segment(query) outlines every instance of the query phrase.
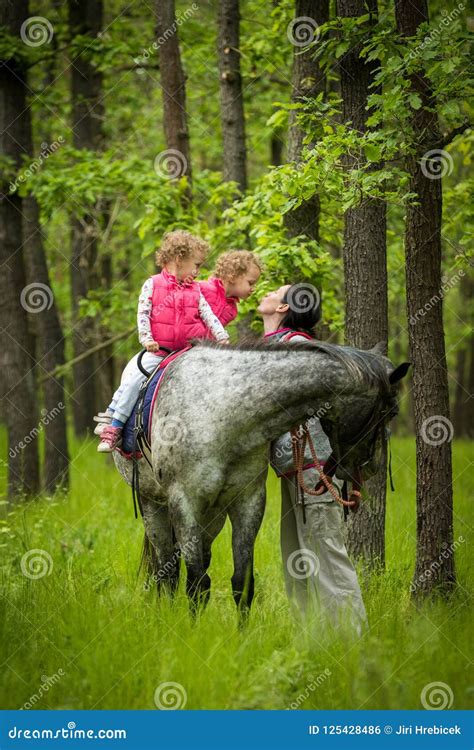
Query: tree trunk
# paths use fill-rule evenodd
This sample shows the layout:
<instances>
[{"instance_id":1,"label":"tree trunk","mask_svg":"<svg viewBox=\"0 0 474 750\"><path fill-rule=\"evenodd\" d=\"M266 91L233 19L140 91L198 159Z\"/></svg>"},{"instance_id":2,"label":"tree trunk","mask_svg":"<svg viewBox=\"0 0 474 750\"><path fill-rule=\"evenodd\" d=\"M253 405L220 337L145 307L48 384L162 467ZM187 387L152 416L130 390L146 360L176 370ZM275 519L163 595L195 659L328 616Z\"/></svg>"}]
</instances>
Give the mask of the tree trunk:
<instances>
[{"instance_id":1,"label":"tree trunk","mask_svg":"<svg viewBox=\"0 0 474 750\"><path fill-rule=\"evenodd\" d=\"M411 76L411 90L421 98L421 107L412 112L413 130L417 137L416 154L407 158L407 170L411 176L409 191L417 195L417 203L411 203L407 208L405 233L407 308L410 355L413 367L413 390L416 437L417 477L416 495L417 509L417 555L412 589L415 596L425 595L435 590L446 593L455 585L454 557L451 546L453 539L452 470L451 445L452 427L449 417L449 400L442 311L442 303L430 302L441 290L441 247L442 187L439 172L433 177L422 161L425 153L439 146L440 138L438 120L430 84L421 72ZM396 0L395 7L397 27L401 36L412 37L420 24L428 21L428 9L425 0ZM418 314L421 309L425 314Z\"/></svg>"},{"instance_id":2,"label":"tree trunk","mask_svg":"<svg viewBox=\"0 0 474 750\"><path fill-rule=\"evenodd\" d=\"M95 267L97 259L97 237L93 218L86 216L82 220L74 219L72 224L71 284L74 327L72 336L74 356L78 356L93 344L94 323L90 320L81 319L79 315L79 303L96 284ZM101 102L102 92L102 76L88 60L86 52L76 57L71 67L72 91L72 113L73 143L76 148L97 150L102 144L102 131L103 107ZM82 361L73 368L74 389L73 400L74 425L77 436L84 436L93 423L92 419L98 405L96 382L96 360L92 357ZM95 39L102 27L102 0L69 0L69 21L72 35L88 35Z\"/></svg>"},{"instance_id":3,"label":"tree trunk","mask_svg":"<svg viewBox=\"0 0 474 750\"><path fill-rule=\"evenodd\" d=\"M30 495L36 493L39 487L38 432L34 367L34 341L28 329L28 307L35 304L27 289L23 252L22 201L17 192L9 193L9 181L3 172L1 183L0 210L0 258L2 271L0 275L0 312L2 323L0 358L0 367L2 394L8 431L9 460L8 465L8 493L10 498L17 498L20 493ZM16 170L21 168L22 145L25 141L26 111L25 85L26 71L21 59L11 58L0 61L0 156L11 160ZM18 0L14 3L4 0L0 0L0 23L12 35L19 38L21 24L28 16L27 0Z\"/></svg>"},{"instance_id":4,"label":"tree trunk","mask_svg":"<svg viewBox=\"0 0 474 750\"><path fill-rule=\"evenodd\" d=\"M29 284L41 287L47 291L50 307L46 306L34 316L36 328L37 346L37 355L40 366L40 372L48 372L64 363L64 340L57 308L51 289L49 274L42 238L37 201L31 195L23 199L24 250L26 259L27 277ZM66 424L65 398L63 378L50 377L46 379L43 385L43 403L45 444L43 478L43 486L46 491L54 491L58 486L67 487L69 482L69 461ZM30 110L25 113L30 119Z\"/></svg>"},{"instance_id":5,"label":"tree trunk","mask_svg":"<svg viewBox=\"0 0 474 750\"><path fill-rule=\"evenodd\" d=\"M158 154L155 160L155 170L165 176L176 179L185 175L188 181L187 200L191 200L191 180L192 176L189 134L187 122L186 99L186 79L182 65L180 52L174 0L157 0L156 5L157 26L156 31L159 44L159 62L161 78L163 109L163 120L167 151Z\"/></svg>"},{"instance_id":6,"label":"tree trunk","mask_svg":"<svg viewBox=\"0 0 474 750\"><path fill-rule=\"evenodd\" d=\"M364 198L361 204L346 211L345 216L343 256L345 287L345 338L348 343L363 349L369 349L381 340L387 348L388 330L388 311L386 249L386 207L383 201ZM355 556L363 558L369 566L385 565L386 446L384 445L381 467L377 475L365 484L366 497L357 514L350 514L347 529L349 552ZM341 90L343 102L343 120L359 133L365 133L368 114L366 109L369 88L379 64L376 60L368 63L360 57L361 44L357 44L348 50L341 60ZM364 0L337 0L337 13L343 17L358 17L366 14L367 6ZM354 166L355 157L347 156L345 162L348 171ZM376 0L372 0L369 7L375 18L377 11Z\"/></svg>"},{"instance_id":7,"label":"tree trunk","mask_svg":"<svg viewBox=\"0 0 474 750\"><path fill-rule=\"evenodd\" d=\"M219 0L218 11L218 54L222 132L223 138L223 181L235 181L240 192L245 192L247 185L246 156L245 123L240 60L240 19L239 0Z\"/></svg>"},{"instance_id":8,"label":"tree trunk","mask_svg":"<svg viewBox=\"0 0 474 750\"><path fill-rule=\"evenodd\" d=\"M67 438L64 384L63 378L47 378L43 384L44 430L45 440L43 478L42 487L49 492L54 491L58 486L67 487L69 483L69 459ZM30 195L23 199L23 216L24 248L27 280L29 284L40 285L43 289L50 290L51 286L47 261L44 248L38 206L35 198ZM40 372L48 372L64 364L64 339L56 303L51 290L48 303L41 312L31 316L36 335L36 353L40 366ZM34 158L31 109L25 110L25 137L24 150ZM53 77L53 63L51 63L48 73ZM54 35L51 41L53 47L57 44Z\"/></svg>"},{"instance_id":9,"label":"tree trunk","mask_svg":"<svg viewBox=\"0 0 474 750\"><path fill-rule=\"evenodd\" d=\"M325 91L326 81L324 74L321 70L318 61L314 59L314 51L302 52L300 44L294 44L292 83L292 103L306 103ZM285 224L289 237L303 235L315 240L319 240L319 226L320 204L319 196L315 194L285 215ZM329 0L296 0L295 7L295 19L291 37L295 41L299 41L298 25L303 23L307 26L309 35L315 38L319 32L319 26L329 21ZM298 123L298 111L291 110L289 120L288 145L288 161L293 161L297 166L301 161L306 133ZM313 19L314 25L309 23L307 19Z\"/></svg>"},{"instance_id":10,"label":"tree trunk","mask_svg":"<svg viewBox=\"0 0 474 750\"><path fill-rule=\"evenodd\" d=\"M273 166L280 166L283 162L283 150L284 144L282 138L278 132L274 131L271 136L270 147L270 164Z\"/></svg>"}]
</instances>

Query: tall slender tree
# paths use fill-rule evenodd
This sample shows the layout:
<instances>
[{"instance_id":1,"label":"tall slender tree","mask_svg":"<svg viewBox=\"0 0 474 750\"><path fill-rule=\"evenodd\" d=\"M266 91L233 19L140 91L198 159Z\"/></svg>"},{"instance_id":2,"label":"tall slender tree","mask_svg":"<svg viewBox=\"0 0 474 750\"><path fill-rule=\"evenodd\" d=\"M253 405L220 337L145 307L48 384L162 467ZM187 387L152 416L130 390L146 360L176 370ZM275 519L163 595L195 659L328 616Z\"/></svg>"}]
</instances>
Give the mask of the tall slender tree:
<instances>
[{"instance_id":1,"label":"tall slender tree","mask_svg":"<svg viewBox=\"0 0 474 750\"><path fill-rule=\"evenodd\" d=\"M163 122L167 149L168 153L160 164L162 169L168 170L169 176L178 178L185 175L188 181L187 199L191 199L191 182L192 176L190 142L186 106L186 79L182 64L180 50L175 8L175 0L156 0L156 30L159 46L159 59L163 107Z\"/></svg>"},{"instance_id":2,"label":"tall slender tree","mask_svg":"<svg viewBox=\"0 0 474 750\"><path fill-rule=\"evenodd\" d=\"M8 469L8 489L10 497L17 498L21 493L34 494L39 488L39 469L37 431L36 387L34 375L34 342L28 327L28 310L30 305L35 305L27 290L23 250L23 227L22 220L23 202L17 191L11 192L6 172L2 168L0 206L0 312L2 319L0 358L0 373L2 394L8 431L9 458ZM10 161L10 166L17 170L21 169L25 134L25 119L26 105L25 90L26 66L24 58L16 52L11 55L6 55L0 64L0 157ZM14 4L8 0L0 0L0 22L7 33L18 41L22 24L27 18L27 0L18 0Z\"/></svg>"},{"instance_id":3,"label":"tall slender tree","mask_svg":"<svg viewBox=\"0 0 474 750\"><path fill-rule=\"evenodd\" d=\"M453 541L452 461L451 450L452 426L450 422L448 382L443 323L442 303L432 304L442 287L441 270L442 183L438 169L433 169L427 158L443 146L432 88L423 70L418 70L411 75L410 86L417 99L417 108L412 110L413 149L405 161L410 177L410 189L417 197L407 208L405 235L407 308L410 355L413 366L413 394L416 437L417 482L416 487L417 517L417 549L413 588L416 595L424 595L436 589L446 593L455 585L454 555L446 553ZM397 30L403 38L414 37L419 26L429 21L427 0L395 0ZM423 309L424 315L416 314Z\"/></svg>"},{"instance_id":4,"label":"tall slender tree","mask_svg":"<svg viewBox=\"0 0 474 750\"><path fill-rule=\"evenodd\" d=\"M305 40L310 43L318 38L320 26L329 20L329 0L295 0L295 16L289 36L294 45L292 80L292 103L310 105L312 99L325 91L326 77L311 48L303 52L301 45ZM306 235L309 239L319 240L320 198L315 192L310 198L303 200L300 205L285 215L285 223L289 236ZM304 146L304 140L307 135L298 120L298 110L290 111L288 139L288 160L297 164L301 162Z\"/></svg>"},{"instance_id":5,"label":"tall slender tree","mask_svg":"<svg viewBox=\"0 0 474 750\"><path fill-rule=\"evenodd\" d=\"M64 339L57 307L52 290L39 219L39 210L34 196L28 195L23 200L23 215L24 247L27 281L33 288L37 285L45 291L48 296L48 300L41 310L32 316L36 335L36 352L40 366L39 372L51 372L57 367L64 364ZM43 405L48 418L44 420L45 449L44 453L43 486L47 491L52 491L59 485L66 487L68 483L69 459L66 426L66 402L63 377L50 376L45 378L43 386ZM31 112L28 107L25 111L25 149L28 154L32 155L31 122Z\"/></svg>"},{"instance_id":6,"label":"tall slender tree","mask_svg":"<svg viewBox=\"0 0 474 750\"><path fill-rule=\"evenodd\" d=\"M29 317L34 327L36 344L36 355L39 362L38 374L43 375L44 371L51 372L65 363L65 344L56 300L52 292L49 272L43 238L43 231L40 223L38 203L32 193L27 193L23 199L23 215L24 249L27 280L29 284L40 284L43 289L50 290L48 302L40 312ZM42 403L46 414L50 415L44 422L45 445L44 450L44 463L42 473L42 485L46 491L52 491L59 485L66 488L69 477L69 459L66 424L66 401L63 377L40 377L39 382L43 381ZM40 147L35 148L33 135L36 134L36 142L40 141L49 144L56 140L57 134L53 132L51 120L47 118L36 119L34 123L34 134L31 108L29 105L25 111L24 151L33 159ZM48 44L52 54L48 61L45 82L46 89L54 83L57 57L57 39L54 33ZM28 72L27 89L26 96L27 100L31 86ZM58 0L53 0L52 4L56 13L59 8ZM29 0L27 0L26 14L30 15Z\"/></svg>"},{"instance_id":7,"label":"tall slender tree","mask_svg":"<svg viewBox=\"0 0 474 750\"><path fill-rule=\"evenodd\" d=\"M345 288L345 338L348 343L361 348L369 348L382 341L385 354L388 335L387 271L386 260L386 206L382 200L364 197L360 204L347 210L344 217L344 240L343 253ZM347 529L349 550L354 556L364 558L369 565L384 564L385 556L386 458L386 450L384 445L382 465L377 475L366 484L368 500L361 505L357 514L351 514ZM367 105L369 89L379 64L376 60L368 62L361 57L362 43L355 43L342 58L340 68L341 91L343 103L343 120L358 133L366 133L368 116ZM370 12L369 30L377 15L377 0L337 0L337 13L343 18L357 18L367 14L367 6ZM346 156L345 165L348 170L354 168L356 161L364 158L362 154Z\"/></svg>"},{"instance_id":8,"label":"tall slender tree","mask_svg":"<svg viewBox=\"0 0 474 750\"><path fill-rule=\"evenodd\" d=\"M223 142L223 172L224 180L236 182L240 191L245 192L247 185L247 173L244 105L242 89L240 38L240 15L239 0L219 0L218 11L218 58L219 70L221 115Z\"/></svg>"},{"instance_id":9,"label":"tall slender tree","mask_svg":"<svg viewBox=\"0 0 474 750\"><path fill-rule=\"evenodd\" d=\"M72 248L70 270L74 327L72 336L74 356L79 356L90 348L94 338L94 326L91 320L80 317L80 302L97 283L97 272L96 267L98 252L97 234L93 216L85 215L73 220L72 227ZM72 121L73 143L76 148L96 150L101 147L103 140L102 124L103 118L102 91L102 75L91 61L89 48L84 43L84 48L76 57L71 66L72 100ZM97 361L95 356L90 356L75 364L73 369L74 391L72 400L76 435L85 435L92 424L92 419L98 404L96 378ZM103 0L69 0L69 24L72 37L89 37L94 40L103 27Z\"/></svg>"}]
</instances>

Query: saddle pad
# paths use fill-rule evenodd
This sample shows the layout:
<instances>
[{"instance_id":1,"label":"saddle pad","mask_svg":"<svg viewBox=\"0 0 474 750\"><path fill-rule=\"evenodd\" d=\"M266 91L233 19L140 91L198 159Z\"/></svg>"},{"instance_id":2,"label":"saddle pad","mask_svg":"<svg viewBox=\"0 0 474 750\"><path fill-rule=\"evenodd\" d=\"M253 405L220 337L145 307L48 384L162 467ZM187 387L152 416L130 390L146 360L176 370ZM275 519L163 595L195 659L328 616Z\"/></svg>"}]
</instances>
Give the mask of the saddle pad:
<instances>
[{"instance_id":1,"label":"saddle pad","mask_svg":"<svg viewBox=\"0 0 474 750\"><path fill-rule=\"evenodd\" d=\"M151 408L160 378L166 369L158 369L153 376L148 385L144 402L143 421L145 433L148 437L149 433L149 425ZM136 403L130 416L123 429L121 450L125 454L130 454L134 451L135 441L135 435L134 430L137 407Z\"/></svg>"},{"instance_id":2,"label":"saddle pad","mask_svg":"<svg viewBox=\"0 0 474 750\"><path fill-rule=\"evenodd\" d=\"M150 439L151 418L154 404L159 388L161 377L170 363L191 349L191 345L184 348L184 349L171 353L162 360L153 376L148 384L145 396L143 415L143 424L145 435ZM138 400L131 414L124 426L122 436L122 444L118 451L128 458L132 456L135 445L135 434L134 430L137 407ZM141 453L136 456L140 457Z\"/></svg>"}]
</instances>

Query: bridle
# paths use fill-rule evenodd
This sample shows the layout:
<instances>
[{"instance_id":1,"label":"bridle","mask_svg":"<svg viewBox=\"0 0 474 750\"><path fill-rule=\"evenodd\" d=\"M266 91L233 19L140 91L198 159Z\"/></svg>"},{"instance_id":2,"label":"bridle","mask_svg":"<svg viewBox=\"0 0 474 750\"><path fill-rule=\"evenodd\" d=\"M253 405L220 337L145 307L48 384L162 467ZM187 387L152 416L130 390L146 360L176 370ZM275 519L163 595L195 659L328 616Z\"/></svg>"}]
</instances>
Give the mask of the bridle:
<instances>
[{"instance_id":1,"label":"bridle","mask_svg":"<svg viewBox=\"0 0 474 750\"><path fill-rule=\"evenodd\" d=\"M291 430L293 458L297 484L300 493L303 517L305 523L305 510L304 495L319 496L328 492L332 495L333 499L344 507L345 514L349 508L352 512L357 512L360 504L363 481L363 467L372 462L374 457L378 437L385 428L385 422L391 408L381 409L383 401L383 394L379 392L368 420L354 437L352 442L357 443L373 429L373 433L370 440L369 455L365 462L355 469L354 475L350 477L351 489L348 494L347 481L343 483L342 498L333 484L333 477L338 468L342 468L333 450L323 467L317 456L314 444L307 423L300 427ZM304 480L303 468L306 445L310 448L313 463L319 474L319 480L314 488L308 487ZM391 460L389 466L391 480Z\"/></svg>"}]
</instances>

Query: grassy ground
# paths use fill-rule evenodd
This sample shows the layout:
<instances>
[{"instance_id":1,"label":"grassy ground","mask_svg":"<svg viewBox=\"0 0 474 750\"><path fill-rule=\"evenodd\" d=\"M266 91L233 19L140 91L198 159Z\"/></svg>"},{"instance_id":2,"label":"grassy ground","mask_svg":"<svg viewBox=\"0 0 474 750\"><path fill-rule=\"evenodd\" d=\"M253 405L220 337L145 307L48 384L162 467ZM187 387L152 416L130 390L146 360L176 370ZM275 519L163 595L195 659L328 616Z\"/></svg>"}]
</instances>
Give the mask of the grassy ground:
<instances>
[{"instance_id":1,"label":"grassy ground","mask_svg":"<svg viewBox=\"0 0 474 750\"><path fill-rule=\"evenodd\" d=\"M45 498L9 512L4 502L0 521L2 606L0 616L1 708L122 709L155 709L155 691L163 682L178 682L179 700L186 693L186 708L253 709L296 707L334 709L421 709L420 694L427 684L442 681L450 687L454 697L452 708L467 708L472 702L474 688L469 683L471 567L469 563L470 507L474 492L474 475L468 461L468 445L458 442L455 446L455 539L461 538L456 555L459 589L449 602L437 601L415 610L408 597L415 552L414 447L412 440L396 439L393 444L396 493L389 495L387 526L387 568L385 574L372 576L364 585L364 597L371 626L368 634L360 640L329 639L325 630L309 635L292 619L284 593L278 550L278 485L273 475L269 479L269 505L256 548L257 594L248 627L239 631L230 590L231 565L229 528L225 529L214 545L211 573L213 591L210 604L194 624L190 619L183 591L174 602L158 601L136 576L142 537L141 523L134 520L129 490L92 442L76 446L71 494L65 497ZM51 573L35 580L21 572L21 557L31 549L45 550L52 559Z\"/></svg>"}]
</instances>

